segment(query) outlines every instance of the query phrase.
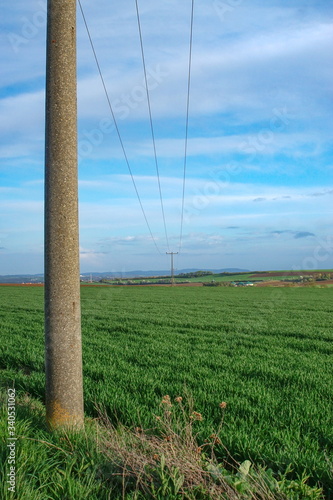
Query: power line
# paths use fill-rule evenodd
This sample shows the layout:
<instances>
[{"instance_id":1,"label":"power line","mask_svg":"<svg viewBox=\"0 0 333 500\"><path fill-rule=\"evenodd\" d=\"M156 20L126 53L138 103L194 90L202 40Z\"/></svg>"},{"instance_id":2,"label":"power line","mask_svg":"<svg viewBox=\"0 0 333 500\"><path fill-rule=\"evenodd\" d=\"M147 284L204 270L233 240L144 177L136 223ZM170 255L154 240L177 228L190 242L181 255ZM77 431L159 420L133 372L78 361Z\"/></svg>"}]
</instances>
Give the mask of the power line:
<instances>
[{"instance_id":1,"label":"power line","mask_svg":"<svg viewBox=\"0 0 333 500\"><path fill-rule=\"evenodd\" d=\"M124 156L132 181L141 209L143 215L151 237L159 254L162 255L162 253L158 247L147 218L136 184L130 165L116 119L113 110L101 69L86 19L81 2L81 0L78 0L81 12L94 56L103 87L114 123L119 140ZM188 80L187 91L186 114L185 136L184 147L183 179L180 228L179 245L179 250L176 254L180 252L182 245L183 233L184 211L185 198L186 176L187 162L188 140L189 117L191 78L192 57L194 6L194 0L192 0L190 27L189 60L188 69ZM166 224L159 170L157 158L155 137L153 124L147 75L141 26L139 10L138 4L138 0L135 0L139 33L146 89L149 114L155 162L160 198L161 208L163 219L164 228L167 245L169 250L169 242Z\"/></svg>"},{"instance_id":2,"label":"power line","mask_svg":"<svg viewBox=\"0 0 333 500\"><path fill-rule=\"evenodd\" d=\"M106 97L108 104L114 123L115 127L119 140L124 156L131 178L141 209L143 215L151 237L157 250L160 255L162 255L162 253L158 247L147 218L135 181L129 162L125 149L123 141L121 137L119 129L113 110L107 89L103 76L96 52L94 46L90 32L83 9L81 4L81 0L78 0L79 5L88 36L98 70Z\"/></svg>"},{"instance_id":3,"label":"power line","mask_svg":"<svg viewBox=\"0 0 333 500\"><path fill-rule=\"evenodd\" d=\"M183 231L184 209L185 190L186 180L187 157L188 141L188 135L189 113L190 99L191 77L192 56L193 34L193 29L194 7L194 0L192 0L191 16L190 27L190 40L189 55L188 76L187 99L186 119L185 134L184 156L183 177L182 203L181 216L180 234L179 245L179 253L182 245Z\"/></svg>"},{"instance_id":4,"label":"power line","mask_svg":"<svg viewBox=\"0 0 333 500\"><path fill-rule=\"evenodd\" d=\"M138 26L140 41L142 59L144 72L147 100L148 108L149 112L150 124L153 146L155 163L156 170L160 197L161 208L163 219L165 234L166 239L168 248L169 250L169 243L166 224L163 202L158 163L156 149L155 137L153 124L151 107L149 90L148 85L146 67L144 51L142 33L141 26L139 9L138 4L138 0L135 0Z\"/></svg>"}]
</instances>

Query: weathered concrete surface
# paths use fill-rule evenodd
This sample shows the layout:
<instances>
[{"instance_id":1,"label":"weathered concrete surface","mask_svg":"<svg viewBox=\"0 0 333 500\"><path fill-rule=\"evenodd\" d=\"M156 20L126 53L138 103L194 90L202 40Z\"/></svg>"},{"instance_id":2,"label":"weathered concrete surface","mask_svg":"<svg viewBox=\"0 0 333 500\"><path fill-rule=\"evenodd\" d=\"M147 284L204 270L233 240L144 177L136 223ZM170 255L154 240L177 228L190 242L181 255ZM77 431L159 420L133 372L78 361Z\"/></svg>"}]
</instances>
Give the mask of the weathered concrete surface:
<instances>
[{"instance_id":1,"label":"weathered concrete surface","mask_svg":"<svg viewBox=\"0 0 333 500\"><path fill-rule=\"evenodd\" d=\"M83 425L82 354L81 349L81 326L79 264L78 207L77 153L77 106L76 83L76 0L48 0L46 99L45 189L45 350L46 372L46 406L47 420L51 428L67 425Z\"/></svg>"}]
</instances>

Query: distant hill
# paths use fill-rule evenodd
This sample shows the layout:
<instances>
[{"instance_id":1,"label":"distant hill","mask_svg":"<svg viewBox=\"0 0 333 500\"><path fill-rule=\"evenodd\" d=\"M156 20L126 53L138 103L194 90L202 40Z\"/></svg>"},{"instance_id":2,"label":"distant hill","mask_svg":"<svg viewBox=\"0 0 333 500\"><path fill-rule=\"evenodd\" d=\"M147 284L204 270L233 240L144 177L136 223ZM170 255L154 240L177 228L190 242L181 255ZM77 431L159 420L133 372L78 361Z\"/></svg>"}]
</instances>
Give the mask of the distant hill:
<instances>
[{"instance_id":1,"label":"distant hill","mask_svg":"<svg viewBox=\"0 0 333 500\"><path fill-rule=\"evenodd\" d=\"M146 271L138 270L123 272L103 272L81 273L81 279L97 281L107 278L130 278L149 277L170 276L170 269L168 270L150 270ZM44 274L39 274L33 275L27 274L25 275L0 275L0 283L44 283ZM191 268L187 269L175 270L175 275L203 271L209 271L217 274L225 272L230 273L237 273L250 272L249 270L236 268L214 269L200 268Z\"/></svg>"},{"instance_id":2,"label":"distant hill","mask_svg":"<svg viewBox=\"0 0 333 500\"><path fill-rule=\"evenodd\" d=\"M22 283L32 283L34 284L39 283L43 283L44 281L44 276L43 274L33 275L28 274L26 275L0 275L0 285L1 283L5 284L10 283L16 284L15 283L19 284Z\"/></svg>"},{"instance_id":3,"label":"distant hill","mask_svg":"<svg viewBox=\"0 0 333 500\"><path fill-rule=\"evenodd\" d=\"M147 271L137 270L125 272L115 272L93 273L85 273L81 274L81 277L90 278L90 275L94 280L98 277L104 278L108 277L115 278L128 278L151 277L170 276L170 269L166 270L149 270ZM174 274L176 275L196 272L201 271L207 271L212 272L217 274L219 273L228 272L232 273L251 272L245 269L231 268L222 269L192 268L187 269L175 270Z\"/></svg>"}]
</instances>

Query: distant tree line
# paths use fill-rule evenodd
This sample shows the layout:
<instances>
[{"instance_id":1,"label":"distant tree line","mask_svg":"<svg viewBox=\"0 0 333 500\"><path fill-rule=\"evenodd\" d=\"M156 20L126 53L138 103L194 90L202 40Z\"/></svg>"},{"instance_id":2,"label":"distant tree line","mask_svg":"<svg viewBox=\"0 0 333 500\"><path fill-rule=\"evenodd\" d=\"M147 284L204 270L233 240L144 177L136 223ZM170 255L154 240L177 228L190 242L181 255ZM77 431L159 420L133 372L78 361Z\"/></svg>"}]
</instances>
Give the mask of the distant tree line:
<instances>
[{"instance_id":1,"label":"distant tree line","mask_svg":"<svg viewBox=\"0 0 333 500\"><path fill-rule=\"evenodd\" d=\"M203 283L203 286L218 287L229 287L236 286L232 283L227 281L211 281L213 282L209 282Z\"/></svg>"},{"instance_id":2,"label":"distant tree line","mask_svg":"<svg viewBox=\"0 0 333 500\"><path fill-rule=\"evenodd\" d=\"M319 274L315 274L314 277L316 280L317 281L322 281L329 280L333 279L333 273L317 273Z\"/></svg>"},{"instance_id":3,"label":"distant tree line","mask_svg":"<svg viewBox=\"0 0 333 500\"><path fill-rule=\"evenodd\" d=\"M177 277L184 278L193 278L207 276L214 275L214 273L210 271L194 271L196 272L182 273L178 274Z\"/></svg>"}]
</instances>

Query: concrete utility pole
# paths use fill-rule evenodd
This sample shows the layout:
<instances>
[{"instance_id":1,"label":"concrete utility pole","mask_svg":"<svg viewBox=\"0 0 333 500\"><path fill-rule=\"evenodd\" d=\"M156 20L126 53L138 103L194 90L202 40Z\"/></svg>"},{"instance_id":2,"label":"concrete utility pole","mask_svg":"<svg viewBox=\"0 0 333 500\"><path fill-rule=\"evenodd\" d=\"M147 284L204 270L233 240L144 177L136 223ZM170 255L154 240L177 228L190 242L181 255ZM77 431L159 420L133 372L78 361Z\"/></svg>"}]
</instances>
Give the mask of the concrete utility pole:
<instances>
[{"instance_id":1,"label":"concrete utility pole","mask_svg":"<svg viewBox=\"0 0 333 500\"><path fill-rule=\"evenodd\" d=\"M178 254L178 252L166 252L166 254L171 255L171 283L173 287L175 285L174 274L174 273L173 256Z\"/></svg>"},{"instance_id":2,"label":"concrete utility pole","mask_svg":"<svg viewBox=\"0 0 333 500\"><path fill-rule=\"evenodd\" d=\"M45 351L46 373L46 418L50 428L69 426L83 426L84 417L83 404L80 292L78 216L77 131L76 58L76 0L48 0L47 15L47 57L46 80L46 135L45 158Z\"/></svg>"}]
</instances>

